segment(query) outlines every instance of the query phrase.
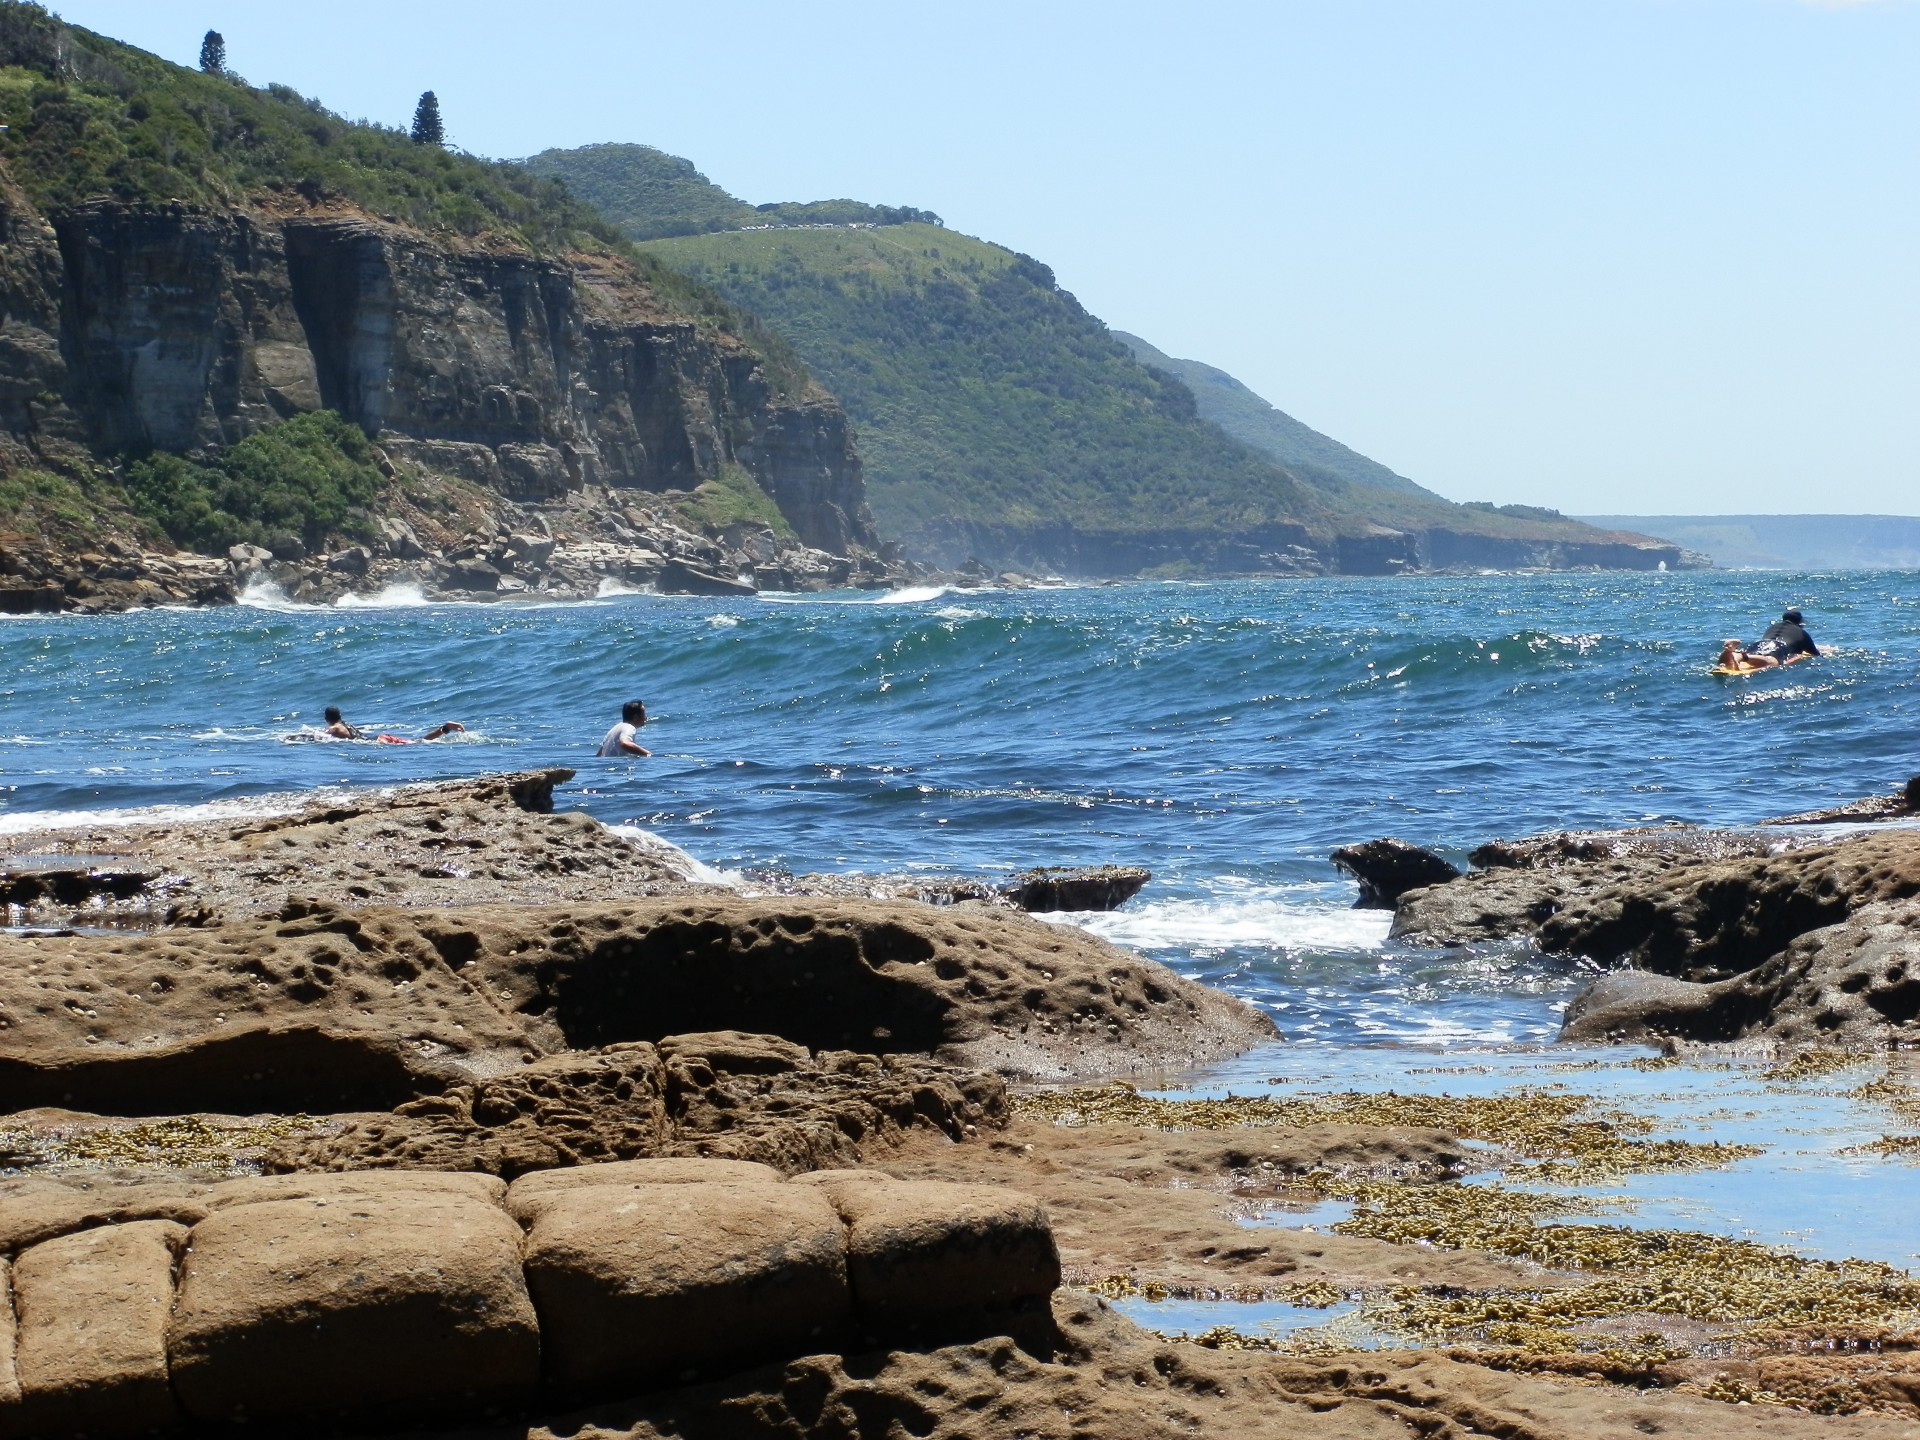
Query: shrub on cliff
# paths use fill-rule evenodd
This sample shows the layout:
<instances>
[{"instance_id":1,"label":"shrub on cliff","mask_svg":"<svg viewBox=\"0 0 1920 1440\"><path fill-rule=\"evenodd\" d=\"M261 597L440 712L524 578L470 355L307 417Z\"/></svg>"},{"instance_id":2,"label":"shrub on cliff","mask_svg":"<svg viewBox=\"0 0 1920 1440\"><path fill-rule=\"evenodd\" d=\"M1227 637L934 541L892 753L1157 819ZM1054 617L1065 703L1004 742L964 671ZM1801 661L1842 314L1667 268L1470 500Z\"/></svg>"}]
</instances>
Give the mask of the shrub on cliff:
<instances>
[{"instance_id":1,"label":"shrub on cliff","mask_svg":"<svg viewBox=\"0 0 1920 1440\"><path fill-rule=\"evenodd\" d=\"M295 417L252 435L227 450L211 468L166 453L143 457L128 466L126 480L130 506L186 548L217 554L240 542L262 545L279 553L321 550L335 537L362 539L371 531L368 510L384 480L365 435L335 413L322 411Z\"/></svg>"}]
</instances>

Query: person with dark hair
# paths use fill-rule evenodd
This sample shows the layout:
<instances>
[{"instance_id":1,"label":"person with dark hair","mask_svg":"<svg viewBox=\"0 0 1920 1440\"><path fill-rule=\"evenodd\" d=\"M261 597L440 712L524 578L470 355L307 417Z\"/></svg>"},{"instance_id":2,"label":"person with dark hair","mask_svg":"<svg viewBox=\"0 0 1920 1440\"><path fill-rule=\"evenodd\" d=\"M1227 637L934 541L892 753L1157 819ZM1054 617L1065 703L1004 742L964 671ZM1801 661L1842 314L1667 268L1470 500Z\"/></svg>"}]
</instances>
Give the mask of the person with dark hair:
<instances>
[{"instance_id":1,"label":"person with dark hair","mask_svg":"<svg viewBox=\"0 0 1920 1440\"><path fill-rule=\"evenodd\" d=\"M404 737L383 733L370 736L356 726L344 721L341 710L336 706L327 706L324 712L325 726L322 734L329 738L343 740L362 740L371 739L383 744L404 745L418 742ZM419 738L422 743L438 740L451 734L464 732L464 725L456 721L449 721L431 729Z\"/></svg>"},{"instance_id":2,"label":"person with dark hair","mask_svg":"<svg viewBox=\"0 0 1920 1440\"><path fill-rule=\"evenodd\" d=\"M619 758L629 756L650 757L650 751L637 744L636 732L645 725L647 717L644 703L639 700L631 700L622 705L621 722L608 731L595 755L601 758Z\"/></svg>"},{"instance_id":3,"label":"person with dark hair","mask_svg":"<svg viewBox=\"0 0 1920 1440\"><path fill-rule=\"evenodd\" d=\"M1730 670L1774 668L1819 656L1820 652L1804 626L1802 611L1791 606L1784 611L1781 620L1770 625L1754 646L1741 649L1735 640L1725 641L1719 662L1720 668Z\"/></svg>"}]
</instances>

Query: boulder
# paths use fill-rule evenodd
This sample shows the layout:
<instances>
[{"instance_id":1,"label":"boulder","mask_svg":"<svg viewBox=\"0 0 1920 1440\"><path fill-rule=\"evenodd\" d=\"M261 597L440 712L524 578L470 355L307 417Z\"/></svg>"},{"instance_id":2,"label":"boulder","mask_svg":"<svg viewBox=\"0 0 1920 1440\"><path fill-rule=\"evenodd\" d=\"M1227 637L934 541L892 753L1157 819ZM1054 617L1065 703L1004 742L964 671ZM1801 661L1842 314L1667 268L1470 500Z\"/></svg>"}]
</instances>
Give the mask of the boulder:
<instances>
[{"instance_id":1,"label":"boulder","mask_svg":"<svg viewBox=\"0 0 1920 1440\"><path fill-rule=\"evenodd\" d=\"M81 1231L34 1246L16 1257L12 1281L18 1335L13 1360L21 1395L19 1434L83 1434L90 1437L131 1436L174 1427L181 1417L170 1387L166 1332L174 1295L174 1268L188 1229L169 1220L148 1220Z\"/></svg>"},{"instance_id":2,"label":"boulder","mask_svg":"<svg viewBox=\"0 0 1920 1440\"><path fill-rule=\"evenodd\" d=\"M23 1176L0 1180L0 1254L18 1252L60 1236L95 1227L161 1219L192 1225L209 1213L210 1185L173 1180L122 1184L91 1177L62 1178Z\"/></svg>"},{"instance_id":3,"label":"boulder","mask_svg":"<svg viewBox=\"0 0 1920 1440\"><path fill-rule=\"evenodd\" d=\"M511 1215L524 1226L529 1226L558 1198L586 1189L601 1190L600 1203L613 1204L616 1192L665 1184L721 1183L776 1184L785 1178L771 1167L751 1162L698 1158L653 1158L586 1165L536 1172L522 1176L508 1190L505 1205Z\"/></svg>"},{"instance_id":4,"label":"boulder","mask_svg":"<svg viewBox=\"0 0 1920 1440\"><path fill-rule=\"evenodd\" d=\"M1403 893L1460 878L1460 869L1429 850L1389 837L1335 849L1328 858L1358 882L1359 895L1354 908L1392 909Z\"/></svg>"},{"instance_id":5,"label":"boulder","mask_svg":"<svg viewBox=\"0 0 1920 1440\"><path fill-rule=\"evenodd\" d=\"M491 593L498 590L502 573L487 561L475 558L459 561L451 566L441 584L442 590L472 593Z\"/></svg>"},{"instance_id":6,"label":"boulder","mask_svg":"<svg viewBox=\"0 0 1920 1440\"><path fill-rule=\"evenodd\" d=\"M509 537L507 555L515 566L535 571L545 570L552 556L556 542L549 536L515 533Z\"/></svg>"},{"instance_id":7,"label":"boulder","mask_svg":"<svg viewBox=\"0 0 1920 1440\"><path fill-rule=\"evenodd\" d=\"M1100 866L1074 869L1035 869L1014 876L1002 887L999 893L1021 910L1039 913L1070 911L1111 911L1133 897L1151 878L1150 872L1139 867Z\"/></svg>"},{"instance_id":8,"label":"boulder","mask_svg":"<svg viewBox=\"0 0 1920 1440\"><path fill-rule=\"evenodd\" d=\"M244 570L257 569L269 563L275 558L273 552L265 547L247 543L239 543L229 547L228 558L236 568Z\"/></svg>"},{"instance_id":9,"label":"boulder","mask_svg":"<svg viewBox=\"0 0 1920 1440\"><path fill-rule=\"evenodd\" d=\"M1758 966L1714 983L1694 983L1638 971L1618 972L1598 980L1568 1006L1562 1040L1638 1040L1669 1037L1708 1043L1761 1038L1791 1046L1869 1050L1920 1045L1920 900L1867 904L1840 923L1807 932Z\"/></svg>"},{"instance_id":10,"label":"boulder","mask_svg":"<svg viewBox=\"0 0 1920 1440\"><path fill-rule=\"evenodd\" d=\"M549 1195L532 1222L526 1246L526 1278L539 1312L548 1382L564 1392L607 1390L738 1367L754 1360L834 1348L845 1331L850 1308L841 1219L823 1191L803 1185L734 1182L638 1185L616 1189L592 1186Z\"/></svg>"},{"instance_id":11,"label":"boulder","mask_svg":"<svg viewBox=\"0 0 1920 1440\"><path fill-rule=\"evenodd\" d=\"M758 593L753 583L717 574L679 559L667 559L661 567L656 584L661 593L722 597L747 597Z\"/></svg>"},{"instance_id":12,"label":"boulder","mask_svg":"<svg viewBox=\"0 0 1920 1440\"><path fill-rule=\"evenodd\" d=\"M175 1391L189 1416L204 1422L332 1419L344 1415L430 1413L435 1419L529 1398L538 1384L541 1336L520 1268L522 1232L501 1209L466 1195L443 1193L371 1193L263 1201L220 1210L194 1227L168 1337Z\"/></svg>"},{"instance_id":13,"label":"boulder","mask_svg":"<svg viewBox=\"0 0 1920 1440\"><path fill-rule=\"evenodd\" d=\"M839 1171L806 1176L795 1184L813 1184L828 1194L848 1228L847 1266L856 1318L864 1334L876 1336L953 1316L1046 1297L1061 1283L1061 1265L1046 1213L1034 1198L996 1186L896 1180L875 1171Z\"/></svg>"},{"instance_id":14,"label":"boulder","mask_svg":"<svg viewBox=\"0 0 1920 1440\"><path fill-rule=\"evenodd\" d=\"M1681 865L1655 876L1638 877L1572 896L1537 929L1541 948L1609 961L1627 959L1637 967L1694 981L1715 982L1755 967L1785 949L1797 937L1844 921L1863 905L1920 896L1920 831L1902 829L1867 833L1827 844L1763 855Z\"/></svg>"}]
</instances>

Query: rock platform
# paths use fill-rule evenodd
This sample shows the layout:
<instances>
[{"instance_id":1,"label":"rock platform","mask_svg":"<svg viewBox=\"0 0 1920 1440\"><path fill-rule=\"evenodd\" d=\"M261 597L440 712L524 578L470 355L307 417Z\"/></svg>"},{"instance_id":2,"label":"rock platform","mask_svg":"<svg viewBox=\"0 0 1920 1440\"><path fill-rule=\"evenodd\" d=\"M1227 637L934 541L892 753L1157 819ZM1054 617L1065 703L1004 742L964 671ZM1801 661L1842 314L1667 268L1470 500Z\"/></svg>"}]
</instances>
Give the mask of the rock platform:
<instances>
[{"instance_id":1,"label":"rock platform","mask_svg":"<svg viewBox=\"0 0 1920 1440\"><path fill-rule=\"evenodd\" d=\"M767 1166L716 1160L642 1160L535 1173L509 1185L491 1176L406 1171L254 1178L180 1187L17 1185L1 1197L0 1435L82 1431L97 1439L193 1428L429 1415L438 1421L681 1382L759 1361L911 1339L993 1334L1055 1289L1060 1264L1039 1203L999 1187L899 1181L876 1171L823 1172L792 1183ZM151 1218L102 1218L114 1204Z\"/></svg>"}]
</instances>

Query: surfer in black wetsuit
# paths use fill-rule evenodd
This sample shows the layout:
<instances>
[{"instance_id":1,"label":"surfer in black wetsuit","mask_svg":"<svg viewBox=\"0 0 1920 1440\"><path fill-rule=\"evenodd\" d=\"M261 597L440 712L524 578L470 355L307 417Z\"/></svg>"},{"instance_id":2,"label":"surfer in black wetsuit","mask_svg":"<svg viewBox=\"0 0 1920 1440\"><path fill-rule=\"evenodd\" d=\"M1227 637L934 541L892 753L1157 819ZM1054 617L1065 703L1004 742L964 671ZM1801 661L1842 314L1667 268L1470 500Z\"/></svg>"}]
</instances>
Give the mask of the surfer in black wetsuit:
<instances>
[{"instance_id":1,"label":"surfer in black wetsuit","mask_svg":"<svg viewBox=\"0 0 1920 1440\"><path fill-rule=\"evenodd\" d=\"M1753 668L1772 668L1819 656L1820 652L1803 625L1802 611L1788 607L1780 620L1767 628L1759 642L1742 651L1730 640L1723 649L1720 664L1724 669Z\"/></svg>"}]
</instances>

